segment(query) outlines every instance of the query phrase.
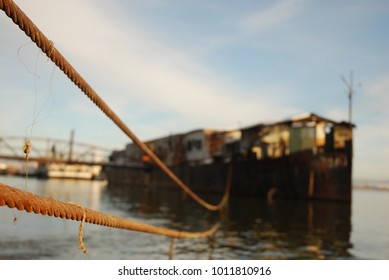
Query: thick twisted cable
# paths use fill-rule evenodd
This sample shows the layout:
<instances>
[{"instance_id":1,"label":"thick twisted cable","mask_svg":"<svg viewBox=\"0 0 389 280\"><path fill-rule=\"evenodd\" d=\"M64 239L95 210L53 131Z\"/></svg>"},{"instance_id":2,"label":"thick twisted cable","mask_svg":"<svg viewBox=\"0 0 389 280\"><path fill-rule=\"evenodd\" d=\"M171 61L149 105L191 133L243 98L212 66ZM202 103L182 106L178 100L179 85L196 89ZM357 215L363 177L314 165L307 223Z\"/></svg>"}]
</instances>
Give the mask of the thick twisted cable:
<instances>
[{"instance_id":1,"label":"thick twisted cable","mask_svg":"<svg viewBox=\"0 0 389 280\"><path fill-rule=\"evenodd\" d=\"M229 189L226 188L225 193L219 204L215 205L209 203L205 201L197 195L182 181L140 140L138 138L121 120L115 113L93 89L61 54L54 46L52 42L46 37L24 13L12 0L0 0L0 7L13 21L30 38L68 77L76 86L80 88L83 93L109 118L147 155L151 158L154 163L159 167L170 177L172 181L197 202L208 210L215 211L222 209L228 201Z\"/></svg>"},{"instance_id":2,"label":"thick twisted cable","mask_svg":"<svg viewBox=\"0 0 389 280\"><path fill-rule=\"evenodd\" d=\"M166 236L176 238L200 238L212 236L219 228L218 224L206 231L200 232L185 232L151 225L129 220L93 210L91 209L80 207L78 203L63 202L50 198L40 196L0 183L0 206L7 206L10 208L16 208L20 211L25 211L31 213L46 215L64 219L69 219L78 221L82 221L85 214L85 222L103 226L128 230Z\"/></svg>"}]
</instances>

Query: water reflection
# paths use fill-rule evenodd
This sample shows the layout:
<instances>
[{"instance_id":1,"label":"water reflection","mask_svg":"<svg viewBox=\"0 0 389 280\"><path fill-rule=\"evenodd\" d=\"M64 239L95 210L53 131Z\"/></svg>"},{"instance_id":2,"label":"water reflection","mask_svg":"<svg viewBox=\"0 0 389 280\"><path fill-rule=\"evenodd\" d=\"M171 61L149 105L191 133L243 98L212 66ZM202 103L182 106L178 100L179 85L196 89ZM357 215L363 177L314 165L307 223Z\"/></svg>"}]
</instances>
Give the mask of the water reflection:
<instances>
[{"instance_id":1,"label":"water reflection","mask_svg":"<svg viewBox=\"0 0 389 280\"><path fill-rule=\"evenodd\" d=\"M78 223L56 218L19 211L5 207L0 207L0 259L70 259L81 255L77 249L77 241ZM86 207L96 209L101 208L101 196L104 186L101 182L64 180L55 180L57 179L45 180L29 179L26 187L24 178L14 177L7 177L1 176L1 182L28 191L41 196L54 198L63 201L72 201L80 203Z\"/></svg>"},{"instance_id":2,"label":"water reflection","mask_svg":"<svg viewBox=\"0 0 389 280\"><path fill-rule=\"evenodd\" d=\"M321 201L269 200L263 198L242 196L238 197L232 197L228 209L222 215L204 210L188 197L178 190L172 189L155 189L148 187L128 187L108 185L107 192L109 199L118 207L135 217L159 225L184 230L199 231L207 229L221 220L222 228L214 237L207 240L179 240L176 244L175 257L184 259L193 258L234 259L334 259L353 258L349 251L352 246L350 242L351 224L351 204ZM208 201L215 202L221 197L217 195L203 194L202 197Z\"/></svg>"},{"instance_id":3,"label":"water reflection","mask_svg":"<svg viewBox=\"0 0 389 280\"><path fill-rule=\"evenodd\" d=\"M156 189L141 187L127 187L103 184L99 182L59 180L43 180L29 179L28 190L36 194L64 201L72 201L80 203L86 207L121 217L160 226L189 231L200 231L209 229L216 223L221 222L221 228L214 237L206 239L182 239L175 241L174 259L333 259L354 258L350 253L352 246L350 242L351 222L350 218L351 214L350 204L316 201L268 200L264 198L252 197L232 197L228 209L222 213L207 211L177 189ZM90 254L84 255L78 248L78 222L31 214L6 207L0 207L0 259L168 259L170 238L165 237L86 224L83 238ZM24 178L1 177L1 182L24 189ZM220 195L200 194L206 201L216 203L220 199ZM15 216L17 221L13 222Z\"/></svg>"}]
</instances>

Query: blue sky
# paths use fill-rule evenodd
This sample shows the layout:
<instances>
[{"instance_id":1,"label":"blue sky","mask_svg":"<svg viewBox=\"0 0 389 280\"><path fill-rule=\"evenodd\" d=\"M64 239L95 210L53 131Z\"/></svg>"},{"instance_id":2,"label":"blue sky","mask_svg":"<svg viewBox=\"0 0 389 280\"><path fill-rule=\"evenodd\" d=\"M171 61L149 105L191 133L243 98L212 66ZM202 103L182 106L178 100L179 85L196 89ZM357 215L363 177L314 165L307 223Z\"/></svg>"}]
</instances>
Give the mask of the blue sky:
<instances>
[{"instance_id":1,"label":"blue sky","mask_svg":"<svg viewBox=\"0 0 389 280\"><path fill-rule=\"evenodd\" d=\"M15 1L95 90L117 113L126 124L143 140L204 127L226 129L283 119L306 112L313 112L338 121L348 119L348 104L346 88L340 76L349 77L350 70L354 72L355 88L353 120L356 124L355 141L354 179L389 179L387 172L389 153L389 116L387 108L389 101L389 1L377 0L310 1L305 0L251 1L74 1L38 1ZM113 148L122 148L129 140L44 56L5 14L0 12L0 85L1 109L0 135L40 136L68 139L72 129L76 129L75 140Z\"/></svg>"}]
</instances>

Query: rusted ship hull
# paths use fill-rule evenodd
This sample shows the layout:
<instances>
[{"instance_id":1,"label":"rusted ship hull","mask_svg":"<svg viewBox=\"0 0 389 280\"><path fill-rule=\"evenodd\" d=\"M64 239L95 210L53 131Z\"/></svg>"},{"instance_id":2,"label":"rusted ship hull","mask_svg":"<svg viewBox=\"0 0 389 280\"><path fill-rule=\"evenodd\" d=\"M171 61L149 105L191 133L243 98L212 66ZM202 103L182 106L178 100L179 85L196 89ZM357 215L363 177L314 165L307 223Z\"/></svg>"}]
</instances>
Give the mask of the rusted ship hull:
<instances>
[{"instance_id":1,"label":"rusted ship hull","mask_svg":"<svg viewBox=\"0 0 389 280\"><path fill-rule=\"evenodd\" d=\"M254 195L309 199L321 199L345 201L351 201L351 167L348 163L350 159L341 153L315 156L309 150L288 157L273 159L246 161L235 160L229 163L222 162L200 165L182 165L171 167L172 171L193 190L199 192L223 193L226 187L229 167L232 166L232 174L231 195ZM176 187L169 177L158 168L154 166L135 167L111 166L103 168L110 184L132 186Z\"/></svg>"},{"instance_id":2,"label":"rusted ship hull","mask_svg":"<svg viewBox=\"0 0 389 280\"><path fill-rule=\"evenodd\" d=\"M321 199L351 201L352 179L352 133L353 125L345 122L337 122L312 114L308 114L288 120L271 124L260 124L234 131L197 130L182 134L172 135L147 142L146 143L155 153L173 172L179 178L194 191L203 192L223 193L227 184L228 171L232 166L232 180L231 189L232 195L262 195L272 197L277 196L282 197L308 199ZM171 179L133 144L128 144L125 150L116 152L112 155L110 164L105 167L105 174L109 182L113 184L132 185L143 185L161 187L175 187Z\"/></svg>"}]
</instances>

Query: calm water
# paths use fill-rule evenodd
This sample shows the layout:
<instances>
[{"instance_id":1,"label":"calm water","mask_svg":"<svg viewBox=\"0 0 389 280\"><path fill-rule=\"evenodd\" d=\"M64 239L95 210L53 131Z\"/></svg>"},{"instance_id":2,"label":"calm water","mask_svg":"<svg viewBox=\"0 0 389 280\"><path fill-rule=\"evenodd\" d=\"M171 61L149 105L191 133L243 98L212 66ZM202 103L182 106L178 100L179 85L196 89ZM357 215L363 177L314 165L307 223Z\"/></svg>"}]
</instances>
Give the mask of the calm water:
<instances>
[{"instance_id":1,"label":"calm water","mask_svg":"<svg viewBox=\"0 0 389 280\"><path fill-rule=\"evenodd\" d=\"M28 190L36 194L61 200L78 202L87 207L122 217L155 225L190 231L201 231L209 228L219 221L223 224L221 230L211 239L193 239L175 240L174 259L389 259L389 225L387 215L389 208L389 191L354 190L352 205L342 203L277 200L271 202L261 198L251 197L233 197L227 212L223 215L208 212L177 190L152 191L146 188L123 189L100 182L65 180L44 180L28 179ZM170 239L166 237L127 231L86 224L84 241L88 249L88 255L84 255L78 248L78 222L22 212L6 207L0 207L0 259L168 259ZM0 182L26 190L23 178L0 176ZM219 196L202 196L209 201L217 201Z\"/></svg>"}]
</instances>

